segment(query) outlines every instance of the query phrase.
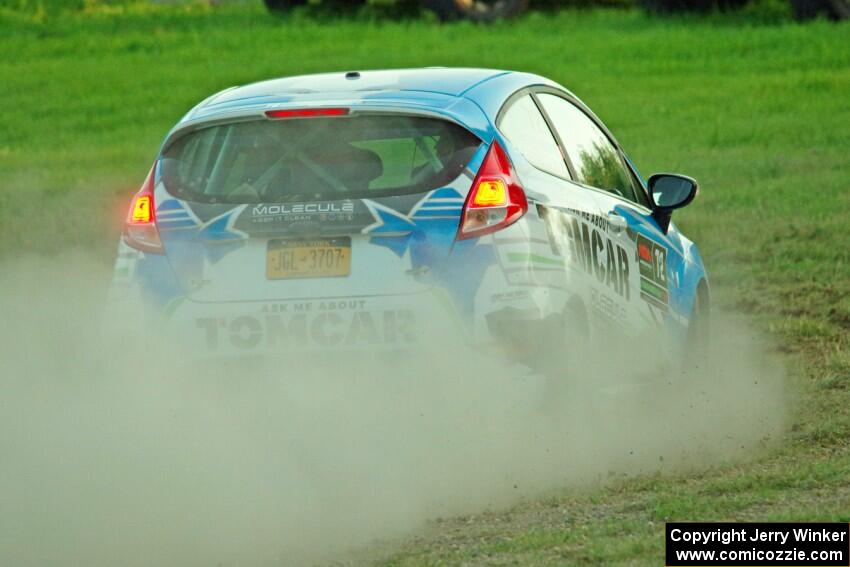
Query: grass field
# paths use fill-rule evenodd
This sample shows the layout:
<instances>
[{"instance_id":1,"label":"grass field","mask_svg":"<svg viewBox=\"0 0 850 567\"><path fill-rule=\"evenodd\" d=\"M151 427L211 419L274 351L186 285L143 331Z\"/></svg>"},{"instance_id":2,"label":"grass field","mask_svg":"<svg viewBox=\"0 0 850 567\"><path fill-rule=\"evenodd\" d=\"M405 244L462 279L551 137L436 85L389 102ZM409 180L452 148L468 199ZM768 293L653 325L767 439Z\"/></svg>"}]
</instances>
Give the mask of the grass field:
<instances>
[{"instance_id":1,"label":"grass field","mask_svg":"<svg viewBox=\"0 0 850 567\"><path fill-rule=\"evenodd\" d=\"M743 312L773 335L791 370L792 415L785 441L750 461L685 475L638 477L591 490L570 490L508 510L440 522L384 560L387 565L500 564L660 564L665 520L850 520L850 23L756 24L742 16L654 20L634 11L570 11L528 17L486 28L460 24L439 26L427 21L340 21L305 17L272 18L254 3L233 7L91 6L87 13L58 16L0 8L0 258L31 252L50 255L77 246L95 249L106 263L113 251L120 206L143 179L165 132L186 110L215 90L268 77L319 71L445 65L522 69L546 75L571 88L607 122L645 175L657 171L681 171L701 180L701 199L676 217L681 229L699 243L713 279L718 309Z\"/></svg>"}]
</instances>

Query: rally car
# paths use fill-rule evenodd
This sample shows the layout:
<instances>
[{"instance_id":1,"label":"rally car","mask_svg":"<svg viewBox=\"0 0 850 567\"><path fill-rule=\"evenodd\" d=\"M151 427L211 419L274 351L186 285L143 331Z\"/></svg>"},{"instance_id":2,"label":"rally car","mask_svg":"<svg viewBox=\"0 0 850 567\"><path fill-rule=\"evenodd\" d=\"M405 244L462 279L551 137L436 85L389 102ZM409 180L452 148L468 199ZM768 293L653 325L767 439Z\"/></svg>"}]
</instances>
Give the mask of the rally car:
<instances>
[{"instance_id":1,"label":"rally car","mask_svg":"<svg viewBox=\"0 0 850 567\"><path fill-rule=\"evenodd\" d=\"M275 79L225 90L199 103L169 132L140 191L132 199L120 243L111 300L143 304L145 323L199 353L222 355L334 349L407 349L434 340L493 346L523 356L593 336L634 338L654 329L682 342L702 327L709 300L707 276L696 246L671 223L671 212L692 202L698 190L694 179L674 174L656 174L645 182L607 128L575 95L551 80L533 74L480 69L429 68L408 70L345 72Z\"/></svg>"}]
</instances>

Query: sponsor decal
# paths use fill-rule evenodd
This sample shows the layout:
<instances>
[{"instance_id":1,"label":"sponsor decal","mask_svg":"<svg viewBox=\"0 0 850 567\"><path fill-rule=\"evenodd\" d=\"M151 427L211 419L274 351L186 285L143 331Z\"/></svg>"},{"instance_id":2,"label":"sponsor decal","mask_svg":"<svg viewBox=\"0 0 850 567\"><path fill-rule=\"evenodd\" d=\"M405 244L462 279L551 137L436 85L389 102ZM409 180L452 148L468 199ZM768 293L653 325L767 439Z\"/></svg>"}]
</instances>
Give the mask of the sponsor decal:
<instances>
[{"instance_id":1,"label":"sponsor decal","mask_svg":"<svg viewBox=\"0 0 850 567\"><path fill-rule=\"evenodd\" d=\"M432 191L414 205L407 215L376 201L362 200L375 221L364 228L362 232L370 237L371 243L388 248L401 258L410 248L413 261L420 259L426 260L431 248L447 252L453 244L465 197L453 188L447 187Z\"/></svg>"},{"instance_id":2,"label":"sponsor decal","mask_svg":"<svg viewBox=\"0 0 850 567\"><path fill-rule=\"evenodd\" d=\"M529 299L530 295L527 290L512 290L506 292L498 293L491 295L491 300L493 303L510 302Z\"/></svg>"},{"instance_id":3,"label":"sponsor decal","mask_svg":"<svg viewBox=\"0 0 850 567\"><path fill-rule=\"evenodd\" d=\"M562 243L565 239L569 244L570 251L574 264L618 295L626 300L630 299L629 277L630 269L629 255L625 248L615 242L607 235L608 221L604 217L570 209L562 210L549 208L538 205L538 212L545 223L552 252L559 256L563 256Z\"/></svg>"},{"instance_id":4,"label":"sponsor decal","mask_svg":"<svg viewBox=\"0 0 850 567\"><path fill-rule=\"evenodd\" d=\"M188 206L183 202L173 198L168 198L160 202L156 212L157 224L160 231L164 231L196 228L202 224L200 220Z\"/></svg>"},{"instance_id":5,"label":"sponsor decal","mask_svg":"<svg viewBox=\"0 0 850 567\"><path fill-rule=\"evenodd\" d=\"M637 237L637 252L640 275L640 282L641 298L653 306L665 311L667 310L669 299L668 284L666 272L667 258L667 248L640 234Z\"/></svg>"},{"instance_id":6,"label":"sponsor decal","mask_svg":"<svg viewBox=\"0 0 850 567\"><path fill-rule=\"evenodd\" d=\"M317 346L321 347L404 344L414 343L417 338L417 327L414 312L406 309L364 310L365 302L360 300L343 300L286 304L275 304L266 306L261 314L229 317L202 317L195 320L197 328L202 332L206 348L213 351L223 347L231 347L238 350L249 351L258 349L269 350Z\"/></svg>"},{"instance_id":7,"label":"sponsor decal","mask_svg":"<svg viewBox=\"0 0 850 567\"><path fill-rule=\"evenodd\" d=\"M203 222L186 204L175 199L166 199L157 210L157 225L160 230L170 257L187 263L187 258L202 254L211 264L215 264L228 254L242 247L249 235L235 226L237 221L248 205L240 205L225 211ZM204 246L199 251L194 245L201 242Z\"/></svg>"},{"instance_id":8,"label":"sponsor decal","mask_svg":"<svg viewBox=\"0 0 850 567\"><path fill-rule=\"evenodd\" d=\"M479 244L478 238L456 242L457 229L465 198L459 191L452 187L443 187L430 192L418 200L406 214L373 200L362 200L374 219L373 223L363 228L362 233L368 236L371 244L389 249L393 254L410 261L410 273L415 275L419 281L433 284L448 291L460 311L466 316L472 317L476 294L481 286L485 273L489 267L498 263L494 248L488 244ZM468 180L464 178L463 183L468 186Z\"/></svg>"},{"instance_id":9,"label":"sponsor decal","mask_svg":"<svg viewBox=\"0 0 850 567\"><path fill-rule=\"evenodd\" d=\"M326 202L282 204L257 204L251 209L252 223L266 223L300 221L304 220L335 221L352 221L355 209L354 202L346 200L339 202Z\"/></svg>"},{"instance_id":10,"label":"sponsor decal","mask_svg":"<svg viewBox=\"0 0 850 567\"><path fill-rule=\"evenodd\" d=\"M595 289L591 289L591 306L593 310L612 322L622 325L626 325L628 321L628 315L626 307L612 297Z\"/></svg>"},{"instance_id":11,"label":"sponsor decal","mask_svg":"<svg viewBox=\"0 0 850 567\"><path fill-rule=\"evenodd\" d=\"M636 251L631 254L608 236L609 223L606 217L572 209L559 210L538 205L538 213L545 222L550 245L554 254L563 255L562 242L568 242L574 263L625 300L630 300L629 274L632 260L638 262L640 289L640 297L651 306L664 312L668 312L669 292L666 267L668 251L666 247L643 235L628 231L628 235L635 240ZM620 314L611 311L599 297L600 310L612 315L614 319L620 319Z\"/></svg>"}]
</instances>

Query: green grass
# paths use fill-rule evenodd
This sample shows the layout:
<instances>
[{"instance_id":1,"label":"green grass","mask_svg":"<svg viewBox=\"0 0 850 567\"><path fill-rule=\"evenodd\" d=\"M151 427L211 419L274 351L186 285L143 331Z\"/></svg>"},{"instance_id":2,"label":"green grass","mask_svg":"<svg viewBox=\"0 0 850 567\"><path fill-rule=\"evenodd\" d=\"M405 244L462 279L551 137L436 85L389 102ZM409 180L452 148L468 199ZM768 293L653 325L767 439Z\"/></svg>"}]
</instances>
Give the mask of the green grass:
<instances>
[{"instance_id":1,"label":"green grass","mask_svg":"<svg viewBox=\"0 0 850 567\"><path fill-rule=\"evenodd\" d=\"M559 14L539 14L487 28L461 24L439 26L427 20L355 21L270 17L256 4L216 9L199 4L177 7L90 4L88 12L55 15L0 7L0 257L29 252L52 254L76 245L95 249L109 261L124 201L144 177L165 132L190 107L217 89L269 77L318 71L443 65L491 67L535 71L563 83L585 100L615 132L643 173L678 170L700 179L703 193L692 207L675 216L680 227L701 245L721 308L743 311L777 337L780 350L787 352L795 401L788 437L777 448L753 461L688 475L636 478L589 491L569 491L507 511L441 522L384 561L388 565L436 565L485 562L528 565L590 563L660 565L664 520L850 520L850 185L850 24L827 23L758 25L747 14L654 20L634 11L566 11Z\"/></svg>"}]
</instances>

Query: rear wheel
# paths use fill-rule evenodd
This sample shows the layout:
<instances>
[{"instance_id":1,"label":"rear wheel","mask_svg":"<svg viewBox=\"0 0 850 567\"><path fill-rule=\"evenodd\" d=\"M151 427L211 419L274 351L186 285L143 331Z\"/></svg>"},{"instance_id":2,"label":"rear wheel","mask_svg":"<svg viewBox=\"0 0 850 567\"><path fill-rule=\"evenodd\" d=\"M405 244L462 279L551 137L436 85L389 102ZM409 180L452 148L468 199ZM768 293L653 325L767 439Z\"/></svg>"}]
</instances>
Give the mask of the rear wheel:
<instances>
[{"instance_id":1,"label":"rear wheel","mask_svg":"<svg viewBox=\"0 0 850 567\"><path fill-rule=\"evenodd\" d=\"M461 19L466 19L478 22L491 22L496 20L510 18L518 15L527 9L528 0L424 0L424 6L434 11L441 20L447 21Z\"/></svg>"}]
</instances>

